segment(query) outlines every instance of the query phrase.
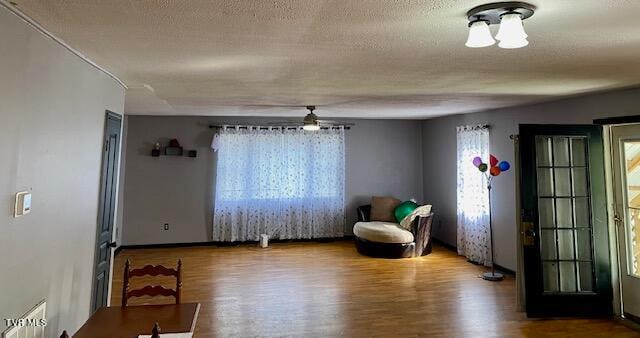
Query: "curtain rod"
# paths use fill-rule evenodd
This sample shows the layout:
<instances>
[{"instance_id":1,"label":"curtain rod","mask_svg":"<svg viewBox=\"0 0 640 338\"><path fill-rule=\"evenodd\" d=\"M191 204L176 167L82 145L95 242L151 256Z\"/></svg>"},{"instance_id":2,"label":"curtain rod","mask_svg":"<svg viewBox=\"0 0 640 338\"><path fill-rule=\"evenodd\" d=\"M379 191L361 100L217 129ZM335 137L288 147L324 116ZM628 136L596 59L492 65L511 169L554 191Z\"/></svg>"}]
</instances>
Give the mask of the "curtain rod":
<instances>
[{"instance_id":1,"label":"curtain rod","mask_svg":"<svg viewBox=\"0 0 640 338\"><path fill-rule=\"evenodd\" d=\"M458 129L467 130L472 130L489 129L490 127L490 125L486 124L482 125L468 126L457 126Z\"/></svg>"},{"instance_id":2,"label":"curtain rod","mask_svg":"<svg viewBox=\"0 0 640 338\"><path fill-rule=\"evenodd\" d=\"M239 125L209 125L209 129L220 129L226 127L242 129L254 128L262 130L267 130L271 128L276 129L286 129L293 130L302 128L302 126L261 126ZM350 130L350 125L337 125L339 126L323 127L319 129L338 129L341 127L346 130Z\"/></svg>"}]
</instances>

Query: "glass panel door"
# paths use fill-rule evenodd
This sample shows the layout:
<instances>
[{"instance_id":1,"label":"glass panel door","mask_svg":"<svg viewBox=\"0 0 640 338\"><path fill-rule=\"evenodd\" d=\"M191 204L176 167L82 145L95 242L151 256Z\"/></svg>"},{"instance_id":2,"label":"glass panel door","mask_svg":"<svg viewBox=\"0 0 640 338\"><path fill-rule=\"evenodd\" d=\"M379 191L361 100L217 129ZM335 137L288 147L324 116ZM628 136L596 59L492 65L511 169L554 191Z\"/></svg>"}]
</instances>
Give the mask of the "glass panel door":
<instances>
[{"instance_id":1,"label":"glass panel door","mask_svg":"<svg viewBox=\"0 0 640 338\"><path fill-rule=\"evenodd\" d=\"M592 248L592 230L588 179L589 173L587 145L583 136L553 136L537 135L535 139L536 149L536 170L538 185L538 218L540 233L540 254L542 261L543 289L544 293L583 292L592 292L594 283L594 270Z\"/></svg>"},{"instance_id":2,"label":"glass panel door","mask_svg":"<svg viewBox=\"0 0 640 338\"><path fill-rule=\"evenodd\" d=\"M617 228L618 257L620 262L620 275L623 311L625 316L633 318L640 318L640 125L611 126L612 160L613 164L615 209Z\"/></svg>"},{"instance_id":3,"label":"glass panel door","mask_svg":"<svg viewBox=\"0 0 640 338\"><path fill-rule=\"evenodd\" d=\"M519 149L520 207L520 227L524 273L526 310L529 317L584 316L609 316L612 312L611 272L607 214L602 127L594 125L542 125L520 124L518 144Z\"/></svg>"},{"instance_id":4,"label":"glass panel door","mask_svg":"<svg viewBox=\"0 0 640 338\"><path fill-rule=\"evenodd\" d=\"M622 142L622 149L624 153L624 162L626 165L623 169L625 173L626 183L625 188L626 192L625 215L626 220L624 230L627 248L627 274L640 278L640 181L640 140L629 140Z\"/></svg>"}]
</instances>

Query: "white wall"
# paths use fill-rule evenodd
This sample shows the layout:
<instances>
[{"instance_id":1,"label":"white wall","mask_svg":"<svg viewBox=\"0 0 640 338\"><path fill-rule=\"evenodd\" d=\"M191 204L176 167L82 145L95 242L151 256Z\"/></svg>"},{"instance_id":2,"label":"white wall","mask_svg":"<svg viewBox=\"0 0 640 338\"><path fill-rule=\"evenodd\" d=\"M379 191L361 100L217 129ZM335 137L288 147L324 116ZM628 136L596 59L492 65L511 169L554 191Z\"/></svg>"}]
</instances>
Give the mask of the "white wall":
<instances>
[{"instance_id":1,"label":"white wall","mask_svg":"<svg viewBox=\"0 0 640 338\"><path fill-rule=\"evenodd\" d=\"M240 123L259 124L264 118L243 118L128 116L124 202L123 244L129 245L142 244L201 242L210 241L215 177L215 157L210 148L213 131L207 127L209 123ZM406 120L355 120L356 126L346 132L346 185L347 231L351 233L351 225L356 221L356 206L368 203L372 195L392 195L402 199L422 199L422 163L421 122ZM150 152L154 143L159 140L164 144L171 138L177 138L186 149L198 149L198 158L176 157L151 157ZM163 231L163 223L170 223L169 231Z\"/></svg>"},{"instance_id":2,"label":"white wall","mask_svg":"<svg viewBox=\"0 0 640 338\"><path fill-rule=\"evenodd\" d=\"M104 128L105 109L122 113L124 105L124 89L108 76L89 65L0 6L0 118L0 318L17 318L43 299L47 300L47 337L57 336L63 328L75 332L89 316L94 262L94 248L97 218L99 180ZM12 217L15 192L30 189L33 194L32 214L18 218ZM4 331L5 323L1 320L0 329Z\"/></svg>"},{"instance_id":3,"label":"white wall","mask_svg":"<svg viewBox=\"0 0 640 338\"><path fill-rule=\"evenodd\" d=\"M618 116L640 115L640 89L628 89L611 92L587 95L539 104L507 108L478 113L450 116L423 121L424 179L424 196L426 200L433 202L437 216L434 232L435 237L451 245L456 245L456 140L455 127L459 125L490 124L490 140L491 152L502 160L507 160L513 164L514 156L513 141L509 139L509 135L518 133L518 124L592 124L593 119ZM515 177L513 170L495 178L492 193L496 263L513 270L516 268L516 235L517 231L516 208Z\"/></svg>"}]
</instances>

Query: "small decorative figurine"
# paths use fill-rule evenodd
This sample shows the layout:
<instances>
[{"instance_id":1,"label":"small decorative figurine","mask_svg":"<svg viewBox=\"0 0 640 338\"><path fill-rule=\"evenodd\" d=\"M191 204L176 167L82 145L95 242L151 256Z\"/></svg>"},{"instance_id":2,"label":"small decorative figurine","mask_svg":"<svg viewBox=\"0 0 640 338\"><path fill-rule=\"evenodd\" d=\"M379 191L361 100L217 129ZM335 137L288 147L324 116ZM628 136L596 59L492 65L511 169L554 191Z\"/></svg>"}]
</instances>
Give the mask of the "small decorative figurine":
<instances>
[{"instance_id":1,"label":"small decorative figurine","mask_svg":"<svg viewBox=\"0 0 640 338\"><path fill-rule=\"evenodd\" d=\"M155 157L159 157L160 155L160 144L155 142L154 147L152 150L152 156Z\"/></svg>"}]
</instances>

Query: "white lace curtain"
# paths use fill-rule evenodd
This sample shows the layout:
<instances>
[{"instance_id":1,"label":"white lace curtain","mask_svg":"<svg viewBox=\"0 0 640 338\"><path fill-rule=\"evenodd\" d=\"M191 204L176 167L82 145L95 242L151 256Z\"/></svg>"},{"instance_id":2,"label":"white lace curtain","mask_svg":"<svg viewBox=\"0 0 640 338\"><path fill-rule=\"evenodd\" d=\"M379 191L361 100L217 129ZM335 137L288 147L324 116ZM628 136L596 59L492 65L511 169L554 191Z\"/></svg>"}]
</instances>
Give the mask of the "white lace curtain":
<instances>
[{"instance_id":1,"label":"white lace curtain","mask_svg":"<svg viewBox=\"0 0 640 338\"><path fill-rule=\"evenodd\" d=\"M301 129L261 128L246 128L226 127L221 130L214 141L217 151L217 170L213 225L213 241L243 241L258 240L261 233L272 238L284 239L338 237L343 236L345 221L344 198L345 161L344 156L344 129L325 129L317 131L305 131Z\"/></svg>"},{"instance_id":2,"label":"white lace curtain","mask_svg":"<svg viewBox=\"0 0 640 338\"><path fill-rule=\"evenodd\" d=\"M462 126L457 128L457 246L458 254L466 256L470 261L487 266L492 264L489 227L489 203L486 178L472 163L474 157L478 156L482 158L485 163L489 161L489 129L481 126L472 127Z\"/></svg>"}]
</instances>

